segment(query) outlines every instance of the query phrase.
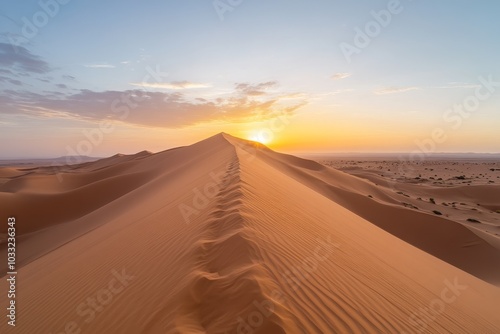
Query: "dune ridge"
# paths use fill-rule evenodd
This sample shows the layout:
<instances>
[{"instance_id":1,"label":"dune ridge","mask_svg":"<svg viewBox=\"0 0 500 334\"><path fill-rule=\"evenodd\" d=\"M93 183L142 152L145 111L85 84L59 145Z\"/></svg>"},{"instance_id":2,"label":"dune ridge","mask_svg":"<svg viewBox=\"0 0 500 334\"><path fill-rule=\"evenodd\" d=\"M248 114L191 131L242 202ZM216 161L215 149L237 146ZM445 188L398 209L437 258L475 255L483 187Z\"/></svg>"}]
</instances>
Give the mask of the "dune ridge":
<instances>
[{"instance_id":1,"label":"dune ridge","mask_svg":"<svg viewBox=\"0 0 500 334\"><path fill-rule=\"evenodd\" d=\"M216 201L206 223L206 234L196 243L194 252L197 260L197 267L191 282L186 289L186 296L181 295L180 302L183 306L181 311L176 320L178 332L206 333L210 332L233 333L242 332L248 327L243 319L250 314L262 312L266 313L266 319L261 321L260 328L256 333L285 333L281 325L282 319L277 313L273 304L269 307L271 297L270 292L276 287L269 286L273 282L268 279L269 274L258 254L258 245L252 241L250 229L240 211L243 202L239 172L239 162L235 152L234 160L229 164L227 171L222 180L219 191L215 197ZM264 301L263 305L258 303Z\"/></svg>"}]
</instances>

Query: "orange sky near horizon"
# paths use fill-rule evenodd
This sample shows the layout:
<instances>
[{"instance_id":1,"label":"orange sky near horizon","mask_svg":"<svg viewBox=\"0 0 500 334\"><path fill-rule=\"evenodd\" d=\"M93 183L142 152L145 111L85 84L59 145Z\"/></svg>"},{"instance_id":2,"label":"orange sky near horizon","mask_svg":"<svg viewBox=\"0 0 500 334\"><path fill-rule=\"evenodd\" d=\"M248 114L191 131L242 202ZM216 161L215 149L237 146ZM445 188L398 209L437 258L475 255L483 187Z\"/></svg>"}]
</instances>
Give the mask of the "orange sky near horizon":
<instances>
[{"instance_id":1,"label":"orange sky near horizon","mask_svg":"<svg viewBox=\"0 0 500 334\"><path fill-rule=\"evenodd\" d=\"M131 154L144 150L155 152L192 144L222 131L242 138L262 141L271 148L287 153L316 152L455 152L500 153L500 69L498 65L500 21L497 16L500 2L463 2L457 3L408 1L390 23L360 46L360 28L379 25L373 15L388 4L371 1L318 1L313 5L304 1L250 1L228 12L225 21L218 16L210 1L162 1L149 4L131 2L126 5L105 1L71 2L32 39L19 41L23 20L41 12L38 1L15 1L4 8L2 15L13 19L0 21L4 33L0 35L0 158L49 158L68 155L109 156L119 153ZM112 122L112 130L100 129L101 122ZM346 52L346 45L356 46L356 52ZM428 16L424 13L447 13Z\"/></svg>"}]
</instances>

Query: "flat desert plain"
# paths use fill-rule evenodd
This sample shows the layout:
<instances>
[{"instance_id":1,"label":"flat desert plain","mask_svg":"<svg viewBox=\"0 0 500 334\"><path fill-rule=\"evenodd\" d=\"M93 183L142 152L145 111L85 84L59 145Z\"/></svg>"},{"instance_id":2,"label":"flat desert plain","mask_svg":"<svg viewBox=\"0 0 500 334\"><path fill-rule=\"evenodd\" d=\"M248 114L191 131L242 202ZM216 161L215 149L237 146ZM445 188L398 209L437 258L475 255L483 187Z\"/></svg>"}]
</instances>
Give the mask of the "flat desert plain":
<instances>
[{"instance_id":1,"label":"flat desert plain","mask_svg":"<svg viewBox=\"0 0 500 334\"><path fill-rule=\"evenodd\" d=\"M1 251L6 254L7 217L16 217L17 247L17 319L15 328L0 321L0 333L90 333L96 334L131 333L248 333L263 334L300 333L500 333L500 219L500 165L498 161L455 161L449 158L405 165L396 160L322 158L315 161L275 152L260 144L239 139L223 133L194 144L153 154L145 151L134 155L121 155L76 165L48 166L2 166L0 172ZM1 261L0 292L8 291L6 260ZM6 313L6 298L1 298L1 307Z\"/></svg>"}]
</instances>

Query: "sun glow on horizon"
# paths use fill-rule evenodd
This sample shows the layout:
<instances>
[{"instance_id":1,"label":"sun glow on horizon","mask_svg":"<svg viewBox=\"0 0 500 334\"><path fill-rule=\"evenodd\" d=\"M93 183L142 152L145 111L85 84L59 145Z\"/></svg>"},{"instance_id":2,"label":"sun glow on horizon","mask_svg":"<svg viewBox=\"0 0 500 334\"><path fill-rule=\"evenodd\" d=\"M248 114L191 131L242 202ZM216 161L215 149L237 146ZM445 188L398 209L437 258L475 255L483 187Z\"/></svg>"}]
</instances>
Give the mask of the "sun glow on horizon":
<instances>
[{"instance_id":1,"label":"sun glow on horizon","mask_svg":"<svg viewBox=\"0 0 500 334\"><path fill-rule=\"evenodd\" d=\"M262 144L267 145L272 142L273 137L273 133L269 131L270 132L263 130L255 130L257 131L252 131L247 137L249 140L257 142Z\"/></svg>"}]
</instances>

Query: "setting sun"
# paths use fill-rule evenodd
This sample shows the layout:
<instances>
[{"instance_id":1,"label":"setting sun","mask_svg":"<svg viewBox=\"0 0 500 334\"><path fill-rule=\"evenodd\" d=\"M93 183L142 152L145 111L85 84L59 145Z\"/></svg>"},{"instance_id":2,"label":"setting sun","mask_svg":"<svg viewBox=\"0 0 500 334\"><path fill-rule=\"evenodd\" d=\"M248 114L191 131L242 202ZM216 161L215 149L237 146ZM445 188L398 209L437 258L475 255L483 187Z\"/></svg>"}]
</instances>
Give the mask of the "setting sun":
<instances>
[{"instance_id":1,"label":"setting sun","mask_svg":"<svg viewBox=\"0 0 500 334\"><path fill-rule=\"evenodd\" d=\"M269 131L263 130L256 130L258 131L253 131L249 134L248 139L252 141L258 142L265 145L269 144L272 141L273 137L273 133Z\"/></svg>"}]
</instances>

